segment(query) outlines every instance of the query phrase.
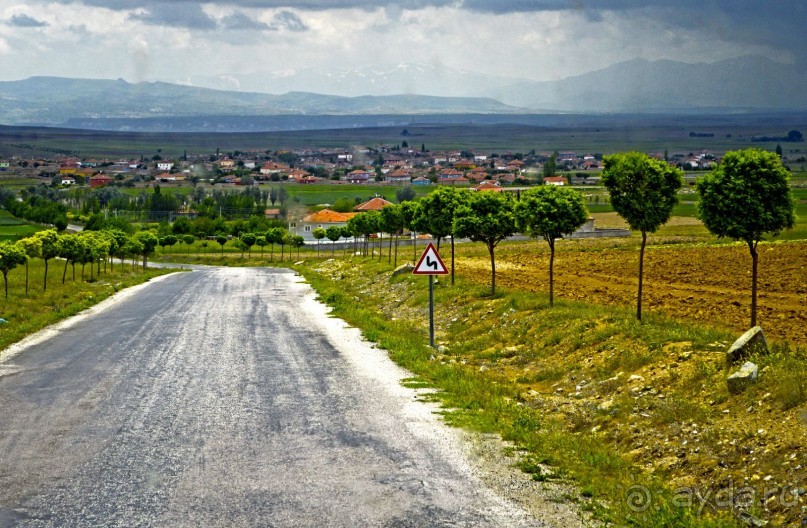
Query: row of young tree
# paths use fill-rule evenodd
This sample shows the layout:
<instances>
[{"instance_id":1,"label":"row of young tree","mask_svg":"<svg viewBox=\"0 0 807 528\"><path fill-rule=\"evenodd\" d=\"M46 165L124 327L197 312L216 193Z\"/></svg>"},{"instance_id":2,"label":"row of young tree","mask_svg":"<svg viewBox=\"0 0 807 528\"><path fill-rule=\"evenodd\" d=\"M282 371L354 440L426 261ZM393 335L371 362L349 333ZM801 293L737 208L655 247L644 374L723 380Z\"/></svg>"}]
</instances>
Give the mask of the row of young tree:
<instances>
[{"instance_id":1,"label":"row of young tree","mask_svg":"<svg viewBox=\"0 0 807 528\"><path fill-rule=\"evenodd\" d=\"M129 235L119 230L97 231L83 231L77 234L58 234L56 230L52 229L38 232L31 236L13 243L9 241L0 242L0 271L3 275L4 281L5 297L8 298L8 273L19 266L25 265L25 295L29 294L28 263L30 259L41 258L44 262L43 292L47 290L49 266L50 261L56 258L64 259L64 266L61 280L64 285L67 276L68 266L72 268L72 281L76 279L75 264L81 264L81 278L84 279L86 265L90 266L90 280L94 279L96 272L100 275L102 262L105 270L113 266L113 257L124 261L131 258L133 267L136 259L142 257L143 267L147 267L147 259L155 250L159 242L158 237L150 231L141 231L133 235Z\"/></svg>"},{"instance_id":2,"label":"row of young tree","mask_svg":"<svg viewBox=\"0 0 807 528\"><path fill-rule=\"evenodd\" d=\"M495 249L501 241L517 233L544 239L549 247L549 302L554 303L554 261L556 240L580 227L589 216L582 195L569 187L542 186L525 191L517 198L508 193L476 192L442 187L417 201L388 206L381 210L361 213L352 218L344 228L333 227L312 232L316 239L327 238L334 242L343 237L364 240L363 255L374 234L387 233L391 236L388 258L392 258L392 244L394 239L397 266L397 241L404 228L436 237L439 250L441 240L451 237L451 283L454 284L454 240L465 238L485 244L489 252L491 269L491 295L496 293ZM757 325L758 259L757 245L767 236L774 236L795 225L794 204L789 185L790 173L775 153L757 149L745 149L727 153L717 167L697 181L699 217L710 232L720 238L726 237L746 244L752 257L751 326ZM644 257L648 234L654 233L670 219L683 183L683 171L663 161L635 151L605 156L602 182L608 191L613 209L641 236L636 316L641 321L642 315Z\"/></svg>"},{"instance_id":3,"label":"row of young tree","mask_svg":"<svg viewBox=\"0 0 807 528\"><path fill-rule=\"evenodd\" d=\"M399 236L407 229L415 233L428 233L437 239L438 250L443 239L451 238L451 283L454 284L454 240L465 238L486 244L490 258L492 295L496 290L495 249L501 241L517 233L544 239L549 247L549 301L554 302L554 260L556 240L580 227L589 216L581 193L566 187L542 186L525 191L517 198L509 193L478 192L442 187L417 201L388 206L379 211L363 212L351 218L347 226L313 230L317 241L327 238L333 242L353 238L353 250L373 254L369 246L377 243L382 257L383 232L389 234L388 260L392 260L394 243L395 266L397 262ZM719 237L726 237L746 243L752 258L751 326L756 326L757 296L758 244L767 235L774 236L795 224L793 200L789 188L789 172L774 153L755 148L727 153L717 168L698 180L698 213L708 230ZM612 206L641 237L636 318L641 319L644 257L648 234L654 233L669 220L683 182L681 171L665 162L636 152L605 156L602 183L609 192ZM48 260L57 257L65 258L64 282L68 265L83 264L97 263L98 267L110 257L124 258L142 256L144 265L157 246L169 247L181 241L190 246L194 241L179 233L166 233L159 237L148 230L131 235L117 229L102 231L60 236L54 231L45 231L13 244L7 242L0 244L0 270L3 274L7 293L7 272L31 258L39 257L45 259L46 285ZM242 231L236 238L235 247L251 253L252 246L271 246L272 258L275 244L281 245L281 258L285 258L285 246L301 248L304 238L291 234L283 227L273 227L263 232ZM223 250L231 236L219 230L213 237Z\"/></svg>"}]
</instances>

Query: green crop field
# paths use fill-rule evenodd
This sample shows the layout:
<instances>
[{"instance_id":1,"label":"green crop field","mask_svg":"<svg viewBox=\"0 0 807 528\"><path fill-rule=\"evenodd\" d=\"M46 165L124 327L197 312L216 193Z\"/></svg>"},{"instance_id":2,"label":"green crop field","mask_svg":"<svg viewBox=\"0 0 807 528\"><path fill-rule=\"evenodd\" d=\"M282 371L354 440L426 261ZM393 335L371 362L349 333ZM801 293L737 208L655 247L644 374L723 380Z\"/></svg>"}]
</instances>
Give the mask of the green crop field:
<instances>
[{"instance_id":1,"label":"green crop field","mask_svg":"<svg viewBox=\"0 0 807 528\"><path fill-rule=\"evenodd\" d=\"M695 153L706 150L715 153L752 146L772 150L776 148L776 142L752 142L753 136L781 136L791 129L807 128L803 115L776 115L722 116L624 115L602 116L578 115L552 116L509 116L512 122L491 123L469 114L466 121L446 117L446 125L433 118L412 117L412 123L403 126L386 126L246 133L144 133L17 127L0 130L0 156L22 155L27 157L49 155L56 151L78 156L119 157L151 156L159 151L163 157L177 157L183 154L200 155L238 150L261 152L286 148L349 148L357 146L400 145L405 141L413 148L424 147L428 150L477 150L490 153L527 152L534 149L539 152L565 151L610 153L629 150L648 152ZM786 145L782 148L791 159L802 159L805 153L800 144ZM794 162L793 170L806 170L806 162Z\"/></svg>"},{"instance_id":2,"label":"green crop field","mask_svg":"<svg viewBox=\"0 0 807 528\"><path fill-rule=\"evenodd\" d=\"M0 209L0 240L9 240L14 241L29 236L34 233L43 229L42 227L36 226L28 223L13 216L7 211Z\"/></svg>"}]
</instances>

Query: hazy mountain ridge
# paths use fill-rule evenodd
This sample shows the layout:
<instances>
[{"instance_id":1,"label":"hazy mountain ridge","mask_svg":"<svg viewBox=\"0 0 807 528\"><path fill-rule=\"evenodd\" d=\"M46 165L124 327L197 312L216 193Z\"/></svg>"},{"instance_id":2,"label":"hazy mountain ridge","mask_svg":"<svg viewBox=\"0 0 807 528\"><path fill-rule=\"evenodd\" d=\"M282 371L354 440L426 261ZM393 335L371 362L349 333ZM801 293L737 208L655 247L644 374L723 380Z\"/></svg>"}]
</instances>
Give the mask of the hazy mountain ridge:
<instances>
[{"instance_id":1,"label":"hazy mountain ridge","mask_svg":"<svg viewBox=\"0 0 807 528\"><path fill-rule=\"evenodd\" d=\"M633 112L704 108L745 109L765 110L807 108L807 93L802 88L807 82L807 74L797 70L795 66L778 63L761 57L747 56L713 63L689 64L666 60L651 61L636 59L574 77L552 82L536 83L517 83L497 93L488 94L512 105L570 111Z\"/></svg>"},{"instance_id":2,"label":"hazy mountain ridge","mask_svg":"<svg viewBox=\"0 0 807 528\"><path fill-rule=\"evenodd\" d=\"M123 80L93 80L35 76L22 81L0 82L0 124L59 126L113 130L130 130L225 131L279 130L281 126L308 127L293 120L282 124L264 118L271 116L379 116L379 120L353 120L343 126L381 126L389 120L380 116L446 115L450 114L507 115L562 112L583 113L721 113L807 110L807 75L791 65L777 63L761 57L742 57L710 64L688 64L666 60L652 61L636 59L578 76L551 82L533 82L417 64L367 68L362 71L315 72L330 77L333 90L348 92L348 86L339 79L360 82L362 89L382 94L409 79L411 90L444 91L446 96L414 94L342 96L293 91L280 95L215 89L162 82L129 83ZM443 75L426 87L436 67ZM472 94L476 96L447 97L455 93ZM291 78L295 74L284 72L281 76Z\"/></svg>"},{"instance_id":3,"label":"hazy mountain ridge","mask_svg":"<svg viewBox=\"0 0 807 528\"><path fill-rule=\"evenodd\" d=\"M369 66L364 68L326 70L314 69L195 78L189 82L202 86L281 93L286 91L305 90L312 86L327 86L327 93L346 96L412 93L461 97L476 96L490 97L507 105L544 111L599 112L631 112L689 110L703 108L734 110L757 109L761 110L807 108L807 93L800 88L807 83L807 74L799 71L796 66L778 63L762 57L746 56L717 62L692 64L667 60L652 61L636 59L616 64L602 69L556 81L538 82L456 69L443 65L408 63Z\"/></svg>"},{"instance_id":4,"label":"hazy mountain ridge","mask_svg":"<svg viewBox=\"0 0 807 528\"><path fill-rule=\"evenodd\" d=\"M280 95L215 90L160 82L150 82L131 84L121 80L91 80L48 77L33 77L22 81L0 82L0 123L13 125L24 124L61 125L73 120L166 117L184 117L226 115L237 116L257 116L292 114L341 114L345 115L394 113L407 114L436 113L509 113L521 111L488 98L457 98L413 95L346 97L297 92Z\"/></svg>"}]
</instances>

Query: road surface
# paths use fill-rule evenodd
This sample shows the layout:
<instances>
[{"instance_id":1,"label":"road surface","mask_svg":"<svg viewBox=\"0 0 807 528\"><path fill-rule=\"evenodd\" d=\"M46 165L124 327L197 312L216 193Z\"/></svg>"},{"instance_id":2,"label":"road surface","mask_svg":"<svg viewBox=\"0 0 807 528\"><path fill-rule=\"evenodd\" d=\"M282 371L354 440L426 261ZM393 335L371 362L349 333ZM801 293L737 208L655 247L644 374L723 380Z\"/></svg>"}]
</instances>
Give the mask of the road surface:
<instances>
[{"instance_id":1,"label":"road surface","mask_svg":"<svg viewBox=\"0 0 807 528\"><path fill-rule=\"evenodd\" d=\"M397 383L404 373L337 319L328 318L308 287L288 270L212 268L172 275L123 295L94 313L76 318L44 339L4 356L0 365L0 526L42 527L95 526L157 527L244 526L398 526L546 526L493 493L476 477L464 457L456 433L439 423L429 405L414 400L413 392Z\"/></svg>"}]
</instances>

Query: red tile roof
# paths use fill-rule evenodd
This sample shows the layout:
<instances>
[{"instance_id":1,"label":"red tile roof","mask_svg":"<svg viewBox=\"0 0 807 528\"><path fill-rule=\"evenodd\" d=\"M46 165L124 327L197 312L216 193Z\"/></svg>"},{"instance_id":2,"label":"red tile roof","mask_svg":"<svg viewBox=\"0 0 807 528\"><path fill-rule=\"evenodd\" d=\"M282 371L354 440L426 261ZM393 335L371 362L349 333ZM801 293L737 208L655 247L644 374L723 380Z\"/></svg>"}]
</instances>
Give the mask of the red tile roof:
<instances>
[{"instance_id":1,"label":"red tile roof","mask_svg":"<svg viewBox=\"0 0 807 528\"><path fill-rule=\"evenodd\" d=\"M356 211L360 211L379 210L386 206L393 205L393 203L388 201L383 198L379 197L375 197L368 201L356 206L354 209Z\"/></svg>"}]
</instances>

